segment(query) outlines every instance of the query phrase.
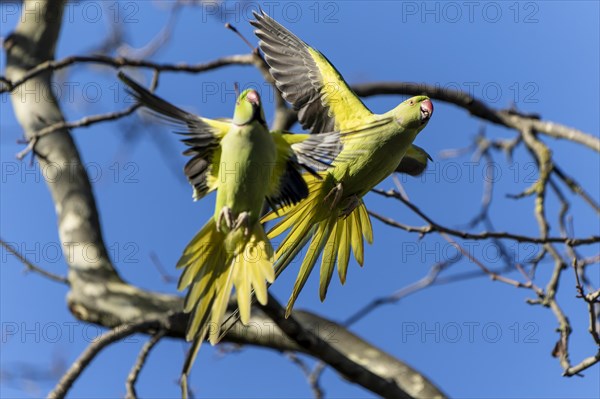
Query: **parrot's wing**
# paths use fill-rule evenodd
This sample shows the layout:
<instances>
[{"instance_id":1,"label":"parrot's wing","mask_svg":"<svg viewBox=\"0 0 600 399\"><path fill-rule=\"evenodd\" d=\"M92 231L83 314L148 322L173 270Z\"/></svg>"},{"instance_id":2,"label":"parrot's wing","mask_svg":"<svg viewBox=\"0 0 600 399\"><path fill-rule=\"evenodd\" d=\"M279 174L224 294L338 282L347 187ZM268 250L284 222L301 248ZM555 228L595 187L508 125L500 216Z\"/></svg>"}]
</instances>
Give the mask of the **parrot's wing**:
<instances>
[{"instance_id":1,"label":"parrot's wing","mask_svg":"<svg viewBox=\"0 0 600 399\"><path fill-rule=\"evenodd\" d=\"M306 183L303 178L298 164L289 156L285 156L283 152L278 152L277 161L278 165L274 178L266 198L267 202L272 209L275 210L283 206L287 206L295 204L308 196L308 189Z\"/></svg>"},{"instance_id":2,"label":"parrot's wing","mask_svg":"<svg viewBox=\"0 0 600 399\"><path fill-rule=\"evenodd\" d=\"M281 206L293 205L308 196L307 184L302 176L302 168L312 174L317 175L319 171L324 171L336 160L343 147L340 141L340 134L336 132L320 134L293 134L288 132L279 131L271 133L277 147L277 163L275 175L267 197L270 206L275 209Z\"/></svg>"},{"instance_id":3,"label":"parrot's wing","mask_svg":"<svg viewBox=\"0 0 600 399\"><path fill-rule=\"evenodd\" d=\"M280 137L289 147L294 153L297 163L310 172L323 171L329 168L334 161L336 161L343 148L342 140L343 134L336 132L313 134L294 134L287 132L281 132Z\"/></svg>"},{"instance_id":4,"label":"parrot's wing","mask_svg":"<svg viewBox=\"0 0 600 399\"><path fill-rule=\"evenodd\" d=\"M141 104L148 108L158 117L184 130L176 132L187 137L181 141L191 148L184 151L184 155L193 156L184 167L184 172L194 189L194 200L200 199L213 190L217 188L217 177L220 154L220 141L230 129L231 123L225 120L212 120L198 116L183 110L166 101L147 90L122 72L119 72L119 77L128 87L128 92Z\"/></svg>"},{"instance_id":5,"label":"parrot's wing","mask_svg":"<svg viewBox=\"0 0 600 399\"><path fill-rule=\"evenodd\" d=\"M298 111L298 118L303 127L314 133L338 131L350 131L373 115L350 88L339 73L320 52L312 48L262 11L254 14L256 20L250 23L257 28L255 32L260 40L259 45L264 54L277 87L282 93L283 97Z\"/></svg>"},{"instance_id":6,"label":"parrot's wing","mask_svg":"<svg viewBox=\"0 0 600 399\"><path fill-rule=\"evenodd\" d=\"M408 174L412 176L418 176L422 174L427 167L428 161L432 159L430 155L423 149L413 144L408 148L406 153L400 163L396 169L396 172Z\"/></svg>"}]
</instances>

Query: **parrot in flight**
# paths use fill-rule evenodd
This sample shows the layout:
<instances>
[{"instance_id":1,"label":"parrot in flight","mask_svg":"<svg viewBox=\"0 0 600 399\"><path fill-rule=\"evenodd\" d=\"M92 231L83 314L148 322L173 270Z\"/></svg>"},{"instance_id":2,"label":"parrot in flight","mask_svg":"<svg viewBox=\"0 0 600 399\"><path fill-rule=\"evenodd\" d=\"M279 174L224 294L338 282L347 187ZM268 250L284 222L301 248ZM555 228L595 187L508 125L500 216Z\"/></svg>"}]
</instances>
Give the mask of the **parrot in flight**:
<instances>
[{"instance_id":1,"label":"parrot in flight","mask_svg":"<svg viewBox=\"0 0 600 399\"><path fill-rule=\"evenodd\" d=\"M409 98L390 111L380 115L372 113L349 87L340 74L324 55L304 42L261 10L252 22L259 44L277 88L297 112L299 121L304 128L314 133L333 131L345 132L341 138L343 149L337 158L346 156L349 161L341 163L334 161L329 169L320 173L319 178L311 175L306 176L310 194L305 199L264 216L263 222L280 219L267 234L272 239L289 230L275 253L275 278L279 275L310 241L286 309L286 317L290 314L294 304L321 254L319 299L324 300L336 264L341 283L345 283L351 250L360 266L364 263L364 240L371 244L373 239L371 222L362 198L373 188L396 170L418 176L426 167L428 155L424 150L412 144L418 134L427 124L433 114L433 104L427 96L418 96Z\"/></svg>"},{"instance_id":2,"label":"parrot in flight","mask_svg":"<svg viewBox=\"0 0 600 399\"><path fill-rule=\"evenodd\" d=\"M339 134L334 132L320 135L270 132L267 126L259 92L251 89L243 91L237 99L233 119L207 119L182 110L152 93L121 72L118 77L127 85L129 94L163 120L180 127L180 133L185 137L182 141L189 147L183 154L193 156L185 166L184 172L193 188L193 200L200 199L213 190L217 190L214 214L205 225L188 244L176 266L183 269L178 285L179 291L188 288L183 310L190 314L186 340L195 342L184 370L189 370L201 343L207 337L213 345L220 339L219 332L233 288L235 287L240 318L244 324L248 324L253 293L260 304L267 303L267 284L274 281L273 249L260 222L261 212L266 201L274 210L284 205L293 205L308 195L307 185L302 175L302 169L316 176L319 171L325 170L342 149Z\"/></svg>"}]
</instances>

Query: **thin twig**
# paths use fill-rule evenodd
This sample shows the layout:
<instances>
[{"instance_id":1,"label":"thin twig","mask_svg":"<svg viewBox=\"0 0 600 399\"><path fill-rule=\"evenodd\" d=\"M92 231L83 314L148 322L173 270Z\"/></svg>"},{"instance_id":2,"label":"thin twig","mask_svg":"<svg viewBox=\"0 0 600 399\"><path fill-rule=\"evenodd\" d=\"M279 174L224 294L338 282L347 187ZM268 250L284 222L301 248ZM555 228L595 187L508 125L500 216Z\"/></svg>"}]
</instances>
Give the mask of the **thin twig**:
<instances>
[{"instance_id":1,"label":"thin twig","mask_svg":"<svg viewBox=\"0 0 600 399\"><path fill-rule=\"evenodd\" d=\"M39 274L51 280L68 285L69 285L69 281L67 277L61 276L47 271L35 265L28 260L15 249L8 243L1 239L0 238L0 243L3 247L17 258L27 269L31 271Z\"/></svg>"},{"instance_id":2,"label":"thin twig","mask_svg":"<svg viewBox=\"0 0 600 399\"><path fill-rule=\"evenodd\" d=\"M424 235L436 232L440 232L466 239L482 240L491 238L508 239L520 242L526 242L540 244L551 243L549 242L568 244L575 246L584 245L588 245L600 242L600 236L593 236L586 238L575 238L553 237L542 238L516 234L505 232L486 231L479 233L472 233L446 227L436 223L415 205L403 199L398 191L390 190L386 191L378 189L374 189L370 191L383 196L400 200L426 221L430 225L426 226L411 226L403 224L381 215L372 211L368 211L370 215L388 225L402 229L408 232L415 232Z\"/></svg>"},{"instance_id":3,"label":"thin twig","mask_svg":"<svg viewBox=\"0 0 600 399\"><path fill-rule=\"evenodd\" d=\"M592 366L600 362L600 351L595 355L587 358L582 361L577 365L570 367L564 371L563 375L569 377L574 375L578 375L579 373Z\"/></svg>"},{"instance_id":4,"label":"thin twig","mask_svg":"<svg viewBox=\"0 0 600 399\"><path fill-rule=\"evenodd\" d=\"M554 169L553 171L566 186L575 194L580 196L589 206L593 208L596 213L600 213L600 206L583 188L575 179L569 176L558 166L554 165Z\"/></svg>"},{"instance_id":5,"label":"thin twig","mask_svg":"<svg viewBox=\"0 0 600 399\"><path fill-rule=\"evenodd\" d=\"M559 323L558 331L559 336L551 355L557 358L565 371L571 368L569 357L569 339L572 332L570 321L556 300L556 296L561 275L566 268L566 264L562 257L552 243L544 243L544 251L553 258L555 263L552 274L546 286L544 294L541 298L540 304L550 308ZM551 181L551 175L555 169L550 149L542 141L537 138L530 128L523 128L521 134L525 145L538 164L539 172L538 180L532 185L529 191L535 194L534 214L538 223L540 235L543 239L548 236L549 226L545 212L547 187ZM563 213L566 211L563 205ZM566 245L570 246L567 240Z\"/></svg>"},{"instance_id":6,"label":"thin twig","mask_svg":"<svg viewBox=\"0 0 600 399\"><path fill-rule=\"evenodd\" d=\"M324 392L322 388L319 383L320 369L316 369L320 364L324 368L324 363L318 363L312 371L305 362L301 359L293 352L284 352L285 356L293 363L298 366L306 378L309 385L313 393L315 399L324 399Z\"/></svg>"},{"instance_id":7,"label":"thin twig","mask_svg":"<svg viewBox=\"0 0 600 399\"><path fill-rule=\"evenodd\" d=\"M123 110L119 111L89 116L84 117L78 120L70 122L64 121L53 124L42 129L37 134L37 138L61 129L71 129L90 126L100 122L113 121L129 115L139 108L141 105L136 103Z\"/></svg>"},{"instance_id":8,"label":"thin twig","mask_svg":"<svg viewBox=\"0 0 600 399\"><path fill-rule=\"evenodd\" d=\"M155 55L159 49L163 47L170 39L173 31L176 25L179 14L185 4L183 0L177 0L171 4L167 22L157 34L145 44L139 48L135 49L128 46L125 49L121 48L121 54L134 55L136 59L148 59Z\"/></svg>"},{"instance_id":9,"label":"thin twig","mask_svg":"<svg viewBox=\"0 0 600 399\"><path fill-rule=\"evenodd\" d=\"M127 389L126 398L129 399L133 399L137 398L137 394L135 386L141 370L145 363L148 356L150 352L159 341L163 338L166 333L166 329L161 329L151 337L147 343L143 346L134 365L131 370L127 378L126 385L126 391Z\"/></svg>"},{"instance_id":10,"label":"thin twig","mask_svg":"<svg viewBox=\"0 0 600 399\"><path fill-rule=\"evenodd\" d=\"M461 254L467 258L473 263L475 264L493 280L502 282L513 286L517 288L525 288L530 289L535 288L530 280L524 283L498 274L491 270L454 240L451 237L444 233L439 233L444 239L458 250L459 250Z\"/></svg>"},{"instance_id":11,"label":"thin twig","mask_svg":"<svg viewBox=\"0 0 600 399\"><path fill-rule=\"evenodd\" d=\"M166 283L173 283L177 282L177 277L174 276L168 273L160 260L158 256L155 252L151 251L149 255L152 263L160 274L162 280Z\"/></svg>"},{"instance_id":12,"label":"thin twig","mask_svg":"<svg viewBox=\"0 0 600 399\"><path fill-rule=\"evenodd\" d=\"M164 322L157 320L147 320L136 323L122 325L114 328L103 334L90 344L79 357L73 363L60 380L56 386L48 395L48 399L53 399L64 398L76 380L95 357L101 350L113 343L136 333L160 330L164 328Z\"/></svg>"},{"instance_id":13,"label":"thin twig","mask_svg":"<svg viewBox=\"0 0 600 399\"><path fill-rule=\"evenodd\" d=\"M117 120L131 114L139 108L142 104L136 103L123 110L84 117L76 121L71 122L61 121L45 127L34 134L34 136L29 139L27 147L16 155L17 159L21 159L26 156L28 152L33 151L35 147L35 143L42 137L48 134L64 129L71 129L90 126L98 123ZM150 88L150 91L154 92L158 84L158 78L159 72L155 70Z\"/></svg>"},{"instance_id":14,"label":"thin twig","mask_svg":"<svg viewBox=\"0 0 600 399\"><path fill-rule=\"evenodd\" d=\"M369 303L358 310L345 320L342 324L345 326L349 326L357 322L377 308L383 305L396 303L402 299L423 289L433 284L441 272L458 261L463 257L461 256L448 260L434 264L426 275L422 278L398 290L390 295L374 299Z\"/></svg>"},{"instance_id":15,"label":"thin twig","mask_svg":"<svg viewBox=\"0 0 600 399\"><path fill-rule=\"evenodd\" d=\"M589 326L588 330L592 336L596 344L596 345L600 346L600 335L598 331L597 318L596 311L595 307L598 305L597 301L600 294L600 289L592 293L586 295L584 288L581 282L577 268L577 261L578 260L574 259L572 264L575 275L576 283L577 296L583 299L586 303L588 307L589 319Z\"/></svg>"},{"instance_id":16,"label":"thin twig","mask_svg":"<svg viewBox=\"0 0 600 399\"><path fill-rule=\"evenodd\" d=\"M103 55L83 56L72 56L64 58L60 60L49 60L41 63L27 71L24 75L15 81L11 81L3 76L2 81L5 87L0 88L0 93L12 91L27 81L47 71L56 71L75 64L96 64L103 65L115 68L128 67L148 68L161 72L175 72L198 73L204 72L220 68L225 66L238 65L255 65L255 54L244 54L242 55L233 55L219 58L215 60L203 63L193 64L179 63L181 64L159 63L145 60L120 57L112 57Z\"/></svg>"}]
</instances>

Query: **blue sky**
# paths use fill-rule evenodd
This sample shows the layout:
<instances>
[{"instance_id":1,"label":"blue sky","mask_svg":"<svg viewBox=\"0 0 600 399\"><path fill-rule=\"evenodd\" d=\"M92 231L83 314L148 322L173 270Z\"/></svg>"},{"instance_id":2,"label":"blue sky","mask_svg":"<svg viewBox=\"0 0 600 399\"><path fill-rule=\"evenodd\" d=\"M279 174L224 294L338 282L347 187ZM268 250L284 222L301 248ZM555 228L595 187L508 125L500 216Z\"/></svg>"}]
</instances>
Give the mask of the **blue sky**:
<instances>
[{"instance_id":1,"label":"blue sky","mask_svg":"<svg viewBox=\"0 0 600 399\"><path fill-rule=\"evenodd\" d=\"M510 106L599 135L599 6L597 2L346 2L264 2L265 10L329 58L350 83L377 81L413 81L466 90L497 109ZM597 365L585 372L585 378L563 378L558 361L549 355L557 338L556 321L549 310L525 304L531 293L482 278L437 285L378 310L354 325L352 331L423 372L453 398L500 397L592 398L600 396L600 369ZM214 195L195 204L181 173L183 146L165 128L142 125L137 115L119 123L108 123L72 132L92 179L106 242L121 275L131 283L153 290L176 293L174 285L163 282L150 257L155 254L168 272L176 275L173 266L186 243L213 213ZM71 363L101 330L75 321L65 305L66 288L24 272L20 263L3 250L0 273L2 338L0 365L5 376L17 372L24 363L48 371L57 358ZM435 115L415 142L433 155L435 161L422 178L400 178L412 201L442 224L461 226L478 212L483 182L483 164L473 164L470 155L449 160L438 156L441 150L468 146L482 125L490 138L514 138L514 132L478 121L457 107L434 101ZM312 276L295 306L341 321L372 299L392 292L424 276L431 265L457 253L442 239L432 236L422 240L373 220L375 243L367 248L364 269L351 262L345 287L333 280L325 303L318 300L318 278ZM22 147L15 142L22 136L7 95L0 96L2 180L1 184L0 237L14 244L38 265L63 275L67 269L58 244L54 207L43 180L45 172L13 158ZM227 355L205 345L193 373L193 387L202 397L311 397L311 392L299 369L279 353L251 348ZM131 47L142 48L166 24L170 2L90 2L69 4L57 51L57 58L88 52L105 38L111 21L121 21ZM227 3L226 13L218 16L210 4L180 12L170 43L151 58L156 61L197 63L249 51L245 44L222 26L230 21L255 44L248 21L257 3ZM229 117L234 107L233 83L260 88L268 119L272 116L271 96L259 73L248 67L231 67L200 75L164 73L157 93L175 103L208 117ZM112 68L74 67L58 75L57 89L67 120L124 108L124 94ZM497 153L498 174L492 211L495 228L533 235L538 233L530 198L516 202L504 197L524 190L537 177L527 153L521 148L510 165ZM70 397L118 397L124 394L124 380L146 337L136 336L104 351L74 386ZM138 392L145 397L177 397L176 381L185 350L181 341L165 339L156 347L140 377ZM542 137L551 147L556 161L568 174L575 175L596 201L600 196L599 155L575 145ZM565 272L558 299L575 329L571 338L571 359L575 364L596 351L587 330L587 308L575 295L573 274ZM420 225L422 221L399 203L371 194L365 198L368 208L406 223ZM16 382L9 379L0 384L0 397L34 397L46 394L56 381ZM598 216L571 194L574 231L581 237L599 233ZM341 379L329 369L321 380L328 397L372 397L370 393ZM461 241L490 267L502 267L493 246ZM1 36L6 36L18 22L12 3L0 5ZM295 275L291 267L271 289L282 302L290 293ZM398 95L365 99L372 111L385 112L402 100ZM520 261L532 258L537 247L506 243ZM463 260L446 272L448 276L476 270L475 265ZM536 282L544 286L551 272L552 262L541 263ZM597 265L590 267L589 276L598 287L600 276ZM599 245L581 248L583 256L597 255ZM547 209L554 216L559 204L552 196ZM556 217L551 218L552 235L558 235ZM386 179L379 187L393 188L392 179ZM135 76L148 82L148 72Z\"/></svg>"}]
</instances>

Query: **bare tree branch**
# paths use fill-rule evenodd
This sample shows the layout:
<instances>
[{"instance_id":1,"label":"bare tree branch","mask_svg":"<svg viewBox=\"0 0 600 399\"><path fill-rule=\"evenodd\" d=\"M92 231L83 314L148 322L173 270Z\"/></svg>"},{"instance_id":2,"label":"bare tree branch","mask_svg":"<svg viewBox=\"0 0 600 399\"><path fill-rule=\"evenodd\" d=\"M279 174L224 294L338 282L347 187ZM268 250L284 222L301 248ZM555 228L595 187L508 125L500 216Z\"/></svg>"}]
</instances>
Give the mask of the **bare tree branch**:
<instances>
[{"instance_id":1,"label":"bare tree branch","mask_svg":"<svg viewBox=\"0 0 600 399\"><path fill-rule=\"evenodd\" d=\"M517 130L528 129L559 139L564 139L584 145L600 153L600 140L592 135L551 121L542 121L537 116L519 114L513 110L496 110L489 107L482 101L471 96L466 92L424 84L401 82L381 82L355 85L351 88L360 96L366 97L377 95L414 95L425 94L435 99L456 105L469 111L472 115L487 121ZM7 76L0 76L0 81L5 86L0 89L0 93L14 90L28 80L50 70L58 70L77 63L92 63L110 66L115 68L124 67L134 67L149 68L161 71L199 73L230 65L256 65L262 73L265 80L272 83L272 79L256 61L257 54L247 54L224 57L210 62L192 65L186 64L175 64L155 63L150 61L120 57L115 58L103 55L85 56L71 56L58 61L48 60L35 66L19 79L11 79ZM297 120L297 115L288 108L275 89L276 97L276 114L274 125L276 129L289 129ZM6 46L11 47L13 38L8 37L6 41Z\"/></svg>"},{"instance_id":2,"label":"bare tree branch","mask_svg":"<svg viewBox=\"0 0 600 399\"><path fill-rule=\"evenodd\" d=\"M399 228L408 232L415 232L421 235L426 235L435 232L441 232L466 239L482 240L494 238L503 239L508 239L520 242L526 242L539 244L552 243L562 243L574 246L594 244L600 241L600 236L593 236L586 238L548 237L544 238L521 235L507 232L486 231L481 233L474 233L453 229L439 224L435 222L414 204L408 201L398 192L394 190L390 190L386 191L378 189L374 189L371 191L385 197L392 198L399 200L406 205L418 215L424 219L428 224L427 226L409 226L369 210L370 215L388 225Z\"/></svg>"},{"instance_id":3,"label":"bare tree branch","mask_svg":"<svg viewBox=\"0 0 600 399\"><path fill-rule=\"evenodd\" d=\"M286 319L285 311L274 297L270 295L267 304L260 307L276 324L282 331L308 353L325 361L348 380L364 386L369 386L373 392L385 398L413 398L417 397L438 398L446 397L443 393L436 389L421 376L417 377L408 366L403 366L407 369L397 369L385 360L390 356L373 347L366 347L361 339L350 345L340 345L341 341L337 335L329 336L323 334L323 330L306 329L307 324L303 322L301 315L294 313ZM333 331L344 328L339 325L331 325ZM344 340L346 344L353 339L348 335ZM416 384L411 378L421 378L420 383Z\"/></svg>"},{"instance_id":4,"label":"bare tree branch","mask_svg":"<svg viewBox=\"0 0 600 399\"><path fill-rule=\"evenodd\" d=\"M555 165L553 167L553 171L558 177L571 191L577 195L581 196L586 203L596 211L596 213L600 213L600 206L583 188L580 184L571 177L566 175L559 166Z\"/></svg>"},{"instance_id":5,"label":"bare tree branch","mask_svg":"<svg viewBox=\"0 0 600 399\"><path fill-rule=\"evenodd\" d=\"M600 351L595 355L587 358L582 361L577 365L569 368L562 374L565 376L571 377L569 376L577 375L588 368L600 362Z\"/></svg>"},{"instance_id":6,"label":"bare tree branch","mask_svg":"<svg viewBox=\"0 0 600 399\"><path fill-rule=\"evenodd\" d=\"M184 0L176 0L173 2L167 2L169 9L169 15L166 23L159 32L140 48L135 48L125 45L121 46L119 53L129 55L134 55L136 59L150 58L157 53L159 49L163 47L170 39L176 24L178 16L185 5Z\"/></svg>"},{"instance_id":7,"label":"bare tree branch","mask_svg":"<svg viewBox=\"0 0 600 399\"><path fill-rule=\"evenodd\" d=\"M63 129L70 129L82 127L87 127L99 123L110 121L114 121L129 115L136 111L141 106L138 102L123 110L119 111L84 117L76 121L71 122L61 121L53 124L42 129L29 138L27 147L16 155L17 159L23 159L30 151L34 150L35 146L40 137ZM150 90L154 91L158 83L158 72L155 71Z\"/></svg>"},{"instance_id":8,"label":"bare tree branch","mask_svg":"<svg viewBox=\"0 0 600 399\"><path fill-rule=\"evenodd\" d=\"M51 280L68 285L69 283L68 279L65 277L57 275L53 273L47 271L35 265L28 260L15 249L8 243L1 239L0 240L0 244L8 251L20 260L21 263L29 270L39 274Z\"/></svg>"},{"instance_id":9,"label":"bare tree branch","mask_svg":"<svg viewBox=\"0 0 600 399\"><path fill-rule=\"evenodd\" d=\"M12 92L28 81L45 73L59 70L66 67L76 64L94 64L103 65L115 68L130 67L146 68L161 72L177 72L198 73L205 72L226 66L237 65L255 65L255 54L245 54L243 55L233 55L224 57L204 63L192 64L179 63L181 64L157 63L144 60L119 57L112 57L104 55L80 56L71 56L57 61L53 60L47 60L34 65L22 73L17 77L7 75L0 78L5 87L0 89L0 94L6 92ZM9 39L9 50L13 46L18 38L14 36Z\"/></svg>"},{"instance_id":10,"label":"bare tree branch","mask_svg":"<svg viewBox=\"0 0 600 399\"><path fill-rule=\"evenodd\" d=\"M433 284L442 271L451 265L459 261L462 257L457 257L452 259L437 263L432 266L426 276L425 276L419 280L408 285L387 296L377 298L372 301L357 311L344 321L344 326L349 326L355 323L370 313L375 309L383 305L396 303L402 299L423 289Z\"/></svg>"},{"instance_id":11,"label":"bare tree branch","mask_svg":"<svg viewBox=\"0 0 600 399\"><path fill-rule=\"evenodd\" d=\"M364 97L387 94L410 95L426 95L434 99L450 103L465 109L472 115L487 121L520 131L526 128L559 139L564 139L581 144L595 151L600 153L600 139L582 131L553 122L540 120L539 117L517 113L513 110L496 110L488 106L482 101L473 97L466 92L427 84L398 82L377 82L353 85L352 89L360 96Z\"/></svg>"},{"instance_id":12,"label":"bare tree branch","mask_svg":"<svg viewBox=\"0 0 600 399\"><path fill-rule=\"evenodd\" d=\"M48 395L48 399L53 399L64 398L76 380L85 369L100 351L109 345L139 332L146 332L150 330L163 328L163 322L156 320L150 320L116 327L103 334L90 344L75 362L71 366L52 391Z\"/></svg>"},{"instance_id":13,"label":"bare tree branch","mask_svg":"<svg viewBox=\"0 0 600 399\"><path fill-rule=\"evenodd\" d=\"M588 329L595 343L600 347L600 333L598 330L598 322L596 312L596 307L599 303L598 299L600 296L600 289L594 292L590 293L586 295L583 285L581 283L578 271L577 270L577 261L578 260L574 259L573 264L573 269L575 274L576 282L576 288L578 295L578 297L582 298L588 307L589 319L589 327Z\"/></svg>"},{"instance_id":14,"label":"bare tree branch","mask_svg":"<svg viewBox=\"0 0 600 399\"><path fill-rule=\"evenodd\" d=\"M135 386L141 370L150 352L154 347L164 336L166 332L163 328L153 335L143 347L139 354L136 362L132 368L126 382L126 391L127 389L126 399L133 399L137 398L137 394Z\"/></svg>"},{"instance_id":15,"label":"bare tree branch","mask_svg":"<svg viewBox=\"0 0 600 399\"><path fill-rule=\"evenodd\" d=\"M470 238L481 239L485 236L495 239L507 238L505 234L492 231L490 236L487 231L474 237L469 233L447 228L436 223L401 193L393 190L388 191L372 190L381 195L397 199L425 220L430 225L422 227L408 226L373 212L371 214L385 223L412 232L417 232L423 235L436 231L491 278L519 288L533 289L537 298L528 300L529 304L538 304L550 309L558 321L559 338L552 352L553 356L558 358L566 376L573 375L574 370L578 372L596 363L596 356L589 357L576 366L571 366L569 358L569 338L572 332L570 321L556 299L561 276L566 267L565 261L554 245L562 241L571 255L578 282L578 295L588 302L588 311L590 315L590 331L597 345L600 338L597 333L596 310L596 302L589 302L583 290L577 271L577 255L571 243L572 236L567 233L565 219L569 204L557 185L551 178L556 168L552 160L551 151L528 127L520 132L521 141L532 155L539 168L539 176L536 182L516 198L522 198L534 194L534 214L539 227L540 237L535 239L544 246L534 261L534 266L548 254L555 262L552 274L544 290L535 285L519 263L514 264L526 280L523 282L502 276L491 270L447 235L460 236L464 235ZM548 236L549 226L545 208L548 185L552 188L561 203L559 214L560 238L552 238ZM595 210L595 202L588 196L581 194L585 193L575 181L559 177L561 181L577 195L579 195ZM480 139L476 139L476 144L470 148L479 150L484 156L491 143L483 143L483 147ZM485 218L485 206L492 200L484 195L484 207L482 220L490 220ZM505 148L501 145L495 148ZM513 239L517 237L507 237Z\"/></svg>"},{"instance_id":16,"label":"bare tree branch","mask_svg":"<svg viewBox=\"0 0 600 399\"><path fill-rule=\"evenodd\" d=\"M324 391L320 385L319 380L320 369L312 370L308 367L308 365L293 352L285 352L286 357L293 363L299 367L306 378L308 383L311 388L313 395L315 399L324 399ZM318 365L323 365L323 363L319 363Z\"/></svg>"}]
</instances>

